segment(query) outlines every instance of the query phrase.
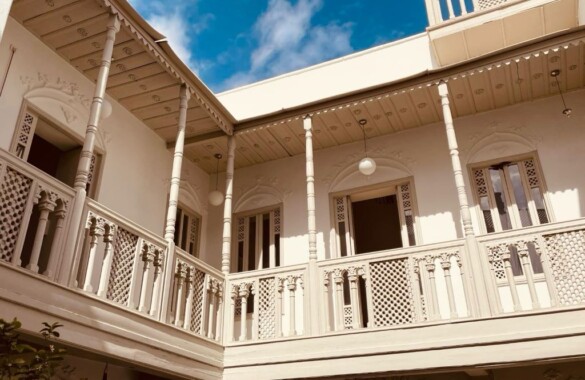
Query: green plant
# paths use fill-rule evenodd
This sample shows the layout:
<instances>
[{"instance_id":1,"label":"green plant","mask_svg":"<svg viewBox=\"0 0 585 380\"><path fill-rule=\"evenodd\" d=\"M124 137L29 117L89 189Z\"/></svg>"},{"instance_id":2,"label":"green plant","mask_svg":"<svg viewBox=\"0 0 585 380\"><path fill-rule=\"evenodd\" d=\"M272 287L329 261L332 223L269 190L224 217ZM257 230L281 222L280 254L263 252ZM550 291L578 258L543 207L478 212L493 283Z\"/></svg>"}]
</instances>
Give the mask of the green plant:
<instances>
[{"instance_id":1,"label":"green plant","mask_svg":"<svg viewBox=\"0 0 585 380\"><path fill-rule=\"evenodd\" d=\"M42 345L35 346L21 342L19 331L22 325L15 317L10 323L0 318L0 379L5 380L49 380L53 378L57 370L61 366L66 349L57 347L53 342L55 338L59 338L60 335L57 329L64 326L56 322L51 324L44 322L43 327L40 331L44 341Z\"/></svg>"}]
</instances>

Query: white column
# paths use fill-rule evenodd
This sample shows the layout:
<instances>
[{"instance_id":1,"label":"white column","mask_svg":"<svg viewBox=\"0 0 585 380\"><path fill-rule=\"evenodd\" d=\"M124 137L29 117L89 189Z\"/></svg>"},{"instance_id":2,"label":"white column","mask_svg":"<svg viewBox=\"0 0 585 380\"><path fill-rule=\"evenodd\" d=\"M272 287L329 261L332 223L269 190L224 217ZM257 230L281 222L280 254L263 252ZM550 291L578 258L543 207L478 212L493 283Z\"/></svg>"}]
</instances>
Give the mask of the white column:
<instances>
[{"instance_id":1,"label":"white column","mask_svg":"<svg viewBox=\"0 0 585 380\"><path fill-rule=\"evenodd\" d=\"M307 201L308 228L309 250L309 274L308 285L309 301L310 323L309 329L304 328L312 335L317 335L319 328L319 283L317 261L316 214L315 189L315 181L313 151L312 132L312 119L311 115L305 115L303 122L305 133L306 163Z\"/></svg>"},{"instance_id":2,"label":"white column","mask_svg":"<svg viewBox=\"0 0 585 380\"><path fill-rule=\"evenodd\" d=\"M183 323L183 329L190 331L190 324L192 316L193 294L194 287L195 269L190 267L186 279L187 291L185 309L185 315Z\"/></svg>"},{"instance_id":3,"label":"white column","mask_svg":"<svg viewBox=\"0 0 585 380\"><path fill-rule=\"evenodd\" d=\"M45 236L49 214L55 209L56 203L47 195L44 192L38 206L40 213L39 219L29 262L26 268L34 272L38 273L39 268L38 263L40 256L43 241Z\"/></svg>"},{"instance_id":4,"label":"white column","mask_svg":"<svg viewBox=\"0 0 585 380\"><path fill-rule=\"evenodd\" d=\"M230 271L231 241L232 208L233 190L234 163L235 157L236 140L235 136L228 136L228 151L226 175L226 185L224 206L223 227L222 254L222 272L227 275Z\"/></svg>"},{"instance_id":5,"label":"white column","mask_svg":"<svg viewBox=\"0 0 585 380\"><path fill-rule=\"evenodd\" d=\"M58 258L60 254L60 243L63 232L63 227L67 211L66 212L66 207L63 202L59 202L56 210L54 214L56 222L55 230L51 247L50 252L49 261L46 269L44 275L52 279L55 273L56 267L58 262Z\"/></svg>"},{"instance_id":6,"label":"white column","mask_svg":"<svg viewBox=\"0 0 585 380\"><path fill-rule=\"evenodd\" d=\"M180 186L182 162L184 153L184 145L187 115L188 103L190 96L189 88L184 83L180 89L179 102L179 113L178 128L173 159L167 214L164 237L167 243L167 247L163 290L163 295L161 313L166 313L168 309L169 299L171 296L171 285L173 278L173 272L174 268L173 264L175 247L174 240L176 218ZM161 318L164 320L165 316L161 314Z\"/></svg>"},{"instance_id":7,"label":"white column","mask_svg":"<svg viewBox=\"0 0 585 380\"><path fill-rule=\"evenodd\" d=\"M103 242L105 243L104 256L103 258L97 295L101 297L105 297L106 295L110 274L113 257L113 236L116 229L114 225L106 225L104 231Z\"/></svg>"},{"instance_id":8,"label":"white column","mask_svg":"<svg viewBox=\"0 0 585 380\"><path fill-rule=\"evenodd\" d=\"M1 1L0 2L0 42L1 42L7 21L7 20L13 0L3 0Z\"/></svg>"},{"instance_id":9,"label":"white column","mask_svg":"<svg viewBox=\"0 0 585 380\"><path fill-rule=\"evenodd\" d=\"M176 280L177 280L176 284L177 288L177 294L175 306L175 311L174 324L176 327L180 326L180 322L182 311L183 297L184 285L187 274L185 264L179 263L177 266L177 271L175 275Z\"/></svg>"},{"instance_id":10,"label":"white column","mask_svg":"<svg viewBox=\"0 0 585 380\"><path fill-rule=\"evenodd\" d=\"M93 154L96 136L109 74L115 40L115 37L120 28L120 22L117 16L112 14L107 25L107 32L94 94L90 110L89 118L83 147L80 154L80 158L74 183L74 188L76 192L71 209L71 220L64 249L64 254L58 278L60 283L65 284L75 280L72 276L73 262L76 243L79 232L82 231L81 226L83 210L87 194L86 189L90 167L91 159Z\"/></svg>"},{"instance_id":11,"label":"white column","mask_svg":"<svg viewBox=\"0 0 585 380\"><path fill-rule=\"evenodd\" d=\"M149 276L150 269L152 264L154 260L154 246L146 244L143 247L142 259L143 263L143 269L139 302L138 311L142 312L146 312L146 304L147 288Z\"/></svg>"},{"instance_id":12,"label":"white column","mask_svg":"<svg viewBox=\"0 0 585 380\"><path fill-rule=\"evenodd\" d=\"M104 232L102 221L96 219L92 219L89 233L90 241L89 248L89 252L83 288L84 291L92 292L93 290L92 282L93 272L96 265L96 259L97 247L99 236L102 236Z\"/></svg>"},{"instance_id":13,"label":"white column","mask_svg":"<svg viewBox=\"0 0 585 380\"><path fill-rule=\"evenodd\" d=\"M470 282L474 288L475 297L472 297L475 301L472 308L478 316L486 317L491 315L490 306L490 298L487 291L488 284L486 282L481 262L479 245L476 239L472 223L467 195L459 153L457 141L454 127L452 114L450 109L448 88L446 83L442 81L438 86L438 90L441 100L443 115L448 143L452 164L455 183L457 190L464 235L466 239L466 247L470 258L471 270L469 274L470 278Z\"/></svg>"},{"instance_id":14,"label":"white column","mask_svg":"<svg viewBox=\"0 0 585 380\"><path fill-rule=\"evenodd\" d=\"M289 300L289 336L293 336L297 335L296 328L296 309L295 307L296 303L295 298L297 286L296 285L296 281L297 277L292 276L288 276L288 280Z\"/></svg>"},{"instance_id":15,"label":"white column","mask_svg":"<svg viewBox=\"0 0 585 380\"><path fill-rule=\"evenodd\" d=\"M238 294L241 299L241 311L240 320L241 324L240 329L241 333L240 334L239 341L245 341L247 338L247 307L248 297L250 293L250 289L251 285L246 283L239 284L239 292Z\"/></svg>"},{"instance_id":16,"label":"white column","mask_svg":"<svg viewBox=\"0 0 585 380\"><path fill-rule=\"evenodd\" d=\"M215 339L215 322L217 317L216 312L217 294L219 287L217 280L211 279L209 283L209 295L210 299L209 308L208 322L207 337L211 339Z\"/></svg>"},{"instance_id":17,"label":"white column","mask_svg":"<svg viewBox=\"0 0 585 380\"><path fill-rule=\"evenodd\" d=\"M151 304L149 314L154 317L158 311L160 294L161 292L161 275L164 263L164 251L157 248L155 252L153 263L154 270L152 298L151 299ZM173 288L169 288L169 292L171 292Z\"/></svg>"}]
</instances>

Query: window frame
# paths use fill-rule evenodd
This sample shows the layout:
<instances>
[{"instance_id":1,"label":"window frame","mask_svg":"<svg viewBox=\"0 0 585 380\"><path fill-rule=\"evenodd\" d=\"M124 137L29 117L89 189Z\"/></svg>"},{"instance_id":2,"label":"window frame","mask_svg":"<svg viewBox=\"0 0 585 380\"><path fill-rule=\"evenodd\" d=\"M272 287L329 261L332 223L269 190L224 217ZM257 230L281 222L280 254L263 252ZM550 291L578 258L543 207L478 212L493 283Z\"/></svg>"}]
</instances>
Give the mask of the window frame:
<instances>
[{"instance_id":1,"label":"window frame","mask_svg":"<svg viewBox=\"0 0 585 380\"><path fill-rule=\"evenodd\" d=\"M354 234L354 226L351 203L351 197L367 200L390 195L396 195L401 231L402 247L393 249L400 249L414 246L418 246L423 244L422 234L420 230L420 224L414 177L407 177L375 184L329 193L330 219L331 230L335 235L335 239L333 239L332 256L336 258L356 256L355 249ZM347 253L347 256L342 256L341 245L341 238L338 225L336 199L344 198L343 205L347 211L346 215L343 219L346 223L344 239ZM412 214L412 232L414 239L414 244L411 244L405 214L408 209ZM400 188L405 185L409 186L410 199L404 200L404 193ZM410 208L405 208L404 201L410 201ZM363 194L373 194L370 196Z\"/></svg>"},{"instance_id":2,"label":"window frame","mask_svg":"<svg viewBox=\"0 0 585 380\"><path fill-rule=\"evenodd\" d=\"M282 266L284 261L283 237L284 215L282 202L274 205L239 212L232 215L232 236L231 273L240 273L249 272L253 270L272 269ZM274 214L274 210L279 210L280 214L279 230L278 231L279 236L278 241L279 250L278 259L274 254L274 266L271 266L270 259L271 255L269 251L269 268L264 268L262 259L264 254L261 240L263 228L258 228L258 226L262 227L262 222L260 217L268 212L269 216L270 229L274 232L269 235L270 242L270 246L276 250L276 240L274 236L277 234L275 227ZM249 238L249 225L244 220L243 240L239 239L239 219L244 218L245 220L252 217L256 217L256 230L255 239L256 251L260 253L256 259L257 263L254 269L249 269L249 248L247 242ZM243 241L243 258L242 271L238 271L239 263L239 254L238 250L240 241ZM280 264L277 267L276 263Z\"/></svg>"},{"instance_id":3,"label":"window frame","mask_svg":"<svg viewBox=\"0 0 585 380\"><path fill-rule=\"evenodd\" d=\"M181 202L178 202L175 224L175 230L173 240L175 243L175 247L190 256L197 258L199 259L202 236L202 225L203 221L202 216ZM190 252L190 250L182 248L180 243L181 243L183 236L183 223L185 214L189 219L187 229L187 233L189 235L193 220L197 220L196 244L194 244L194 252ZM193 241L186 241L187 246Z\"/></svg>"},{"instance_id":4,"label":"window frame","mask_svg":"<svg viewBox=\"0 0 585 380\"><path fill-rule=\"evenodd\" d=\"M528 153L506 156L474 163L468 164L468 171L473 197L475 212L477 216L482 234L487 234L498 233L526 228L530 228L544 224L554 223L555 219L544 174L537 151L533 151ZM538 186L529 186L529 180L527 176L525 168L519 170L522 184L522 188L527 201L527 207L531 221L531 226L523 226L519 208L516 202L513 185L510 180L509 166L503 167L505 186L503 193L506 202L506 206L512 228L506 230L502 229L501 221L499 216L491 179L489 176L484 174L486 182L487 194L494 231L489 233L486 223L481 205L481 197L479 193L478 186L475 176L475 171L479 169L483 170L502 163L518 164L519 169L521 164L528 160L532 160L534 164L534 169L538 178ZM531 189L536 187L540 189L548 221L547 223L541 223L535 203L532 194Z\"/></svg>"},{"instance_id":5,"label":"window frame","mask_svg":"<svg viewBox=\"0 0 585 380\"><path fill-rule=\"evenodd\" d=\"M70 129L54 118L25 99L23 98L9 149L10 153L28 164L28 158L35 133L38 120L41 118L45 120L59 133L74 141L83 149L84 140L69 131ZM87 196L92 199L97 200L102 178L105 156L105 151L98 146L94 144L94 152L90 166L90 172L88 178L89 190ZM24 145L22 155L20 155L17 149L24 119L27 113L31 114L34 119L30 130L27 134L27 140ZM60 180L51 176L57 181L61 182ZM63 184L67 186L72 187L66 184Z\"/></svg>"}]
</instances>

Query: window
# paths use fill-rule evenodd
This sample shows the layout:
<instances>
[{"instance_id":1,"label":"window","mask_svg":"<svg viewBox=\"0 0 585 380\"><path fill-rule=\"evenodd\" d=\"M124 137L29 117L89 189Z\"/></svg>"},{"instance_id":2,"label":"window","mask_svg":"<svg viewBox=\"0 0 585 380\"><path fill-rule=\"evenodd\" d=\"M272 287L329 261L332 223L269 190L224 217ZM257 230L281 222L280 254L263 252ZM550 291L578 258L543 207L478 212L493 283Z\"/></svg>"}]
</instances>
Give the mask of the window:
<instances>
[{"instance_id":1,"label":"window","mask_svg":"<svg viewBox=\"0 0 585 380\"><path fill-rule=\"evenodd\" d=\"M543 184L536 160L532 158L501 162L491 165L472 169L476 195L479 209L483 220L485 229L489 233L548 223L550 218L545 205Z\"/></svg>"},{"instance_id":2,"label":"window","mask_svg":"<svg viewBox=\"0 0 585 380\"><path fill-rule=\"evenodd\" d=\"M201 222L200 215L187 211L183 206L178 206L175 224L175 230L174 241L176 246L194 257L198 257L199 253L200 230Z\"/></svg>"},{"instance_id":3,"label":"window","mask_svg":"<svg viewBox=\"0 0 585 380\"><path fill-rule=\"evenodd\" d=\"M82 145L72 137L68 135L48 119L25 105L18 124L10 150L13 154L67 185L73 187L78 165ZM96 177L102 156L96 153L92 157L86 190L89 197L94 197L96 190Z\"/></svg>"},{"instance_id":4,"label":"window","mask_svg":"<svg viewBox=\"0 0 585 380\"><path fill-rule=\"evenodd\" d=\"M281 232L282 226L281 207L277 206L235 217L236 238L235 245L236 258L234 259L236 272L240 272L259 269L279 267L281 264Z\"/></svg>"},{"instance_id":5,"label":"window","mask_svg":"<svg viewBox=\"0 0 585 380\"><path fill-rule=\"evenodd\" d=\"M339 257L416 245L414 201L414 195L412 191L412 183L408 181L362 191L356 191L349 194L336 195L332 196L337 244Z\"/></svg>"}]
</instances>

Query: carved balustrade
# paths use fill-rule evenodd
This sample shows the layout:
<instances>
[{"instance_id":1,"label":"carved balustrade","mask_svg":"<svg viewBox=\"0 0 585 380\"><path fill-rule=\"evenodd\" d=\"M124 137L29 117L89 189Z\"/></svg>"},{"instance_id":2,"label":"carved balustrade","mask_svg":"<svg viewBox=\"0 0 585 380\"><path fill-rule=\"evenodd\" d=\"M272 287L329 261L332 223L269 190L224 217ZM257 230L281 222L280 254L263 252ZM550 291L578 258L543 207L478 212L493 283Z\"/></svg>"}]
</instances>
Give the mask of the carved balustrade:
<instances>
[{"instance_id":1,"label":"carved balustrade","mask_svg":"<svg viewBox=\"0 0 585 380\"><path fill-rule=\"evenodd\" d=\"M545 225L483 236L478 239L482 247L483 258L487 271L486 275L491 281L492 298L497 306L496 313L505 313L543 309L566 306L576 306L585 304L585 224L584 220Z\"/></svg>"},{"instance_id":2,"label":"carved balustrade","mask_svg":"<svg viewBox=\"0 0 585 380\"><path fill-rule=\"evenodd\" d=\"M227 278L227 289L229 293L229 303L225 309L227 314L225 320L227 338L225 342L246 341L255 341L300 336L304 335L307 328L307 319L305 315L307 310L308 292L304 288L308 270L306 264L293 266L277 268L244 273L229 274Z\"/></svg>"},{"instance_id":3,"label":"carved balustrade","mask_svg":"<svg viewBox=\"0 0 585 380\"><path fill-rule=\"evenodd\" d=\"M430 25L432 26L451 19L469 14L470 13L482 11L494 8L506 3L511 2L515 0L472 0L471 5L465 0L426 0L427 11Z\"/></svg>"},{"instance_id":4,"label":"carved balustrade","mask_svg":"<svg viewBox=\"0 0 585 380\"><path fill-rule=\"evenodd\" d=\"M362 255L319 262L322 290L321 314L322 318L321 330L325 332L415 324L430 321L449 320L470 316L470 311L467 280L464 274L465 262L465 250L463 242L456 241L450 244L413 248Z\"/></svg>"},{"instance_id":5,"label":"carved balustrade","mask_svg":"<svg viewBox=\"0 0 585 380\"><path fill-rule=\"evenodd\" d=\"M44 275L52 279L56 277L65 236L64 232L69 221L68 207L74 196L74 191L65 185L5 151L0 150L0 260L11 265L28 269L32 272Z\"/></svg>"},{"instance_id":6,"label":"carved balustrade","mask_svg":"<svg viewBox=\"0 0 585 380\"><path fill-rule=\"evenodd\" d=\"M169 307L167 322L195 334L217 341L221 341L223 329L224 302L225 286L222 273L194 258L176 247L174 263L175 267L171 301Z\"/></svg>"},{"instance_id":7,"label":"carved balustrade","mask_svg":"<svg viewBox=\"0 0 585 380\"><path fill-rule=\"evenodd\" d=\"M76 286L99 297L155 318L160 317L160 302L162 294L162 275L166 252L166 242L161 238L145 230L89 199L86 207L85 228L80 239L74 272L76 276Z\"/></svg>"}]
</instances>

